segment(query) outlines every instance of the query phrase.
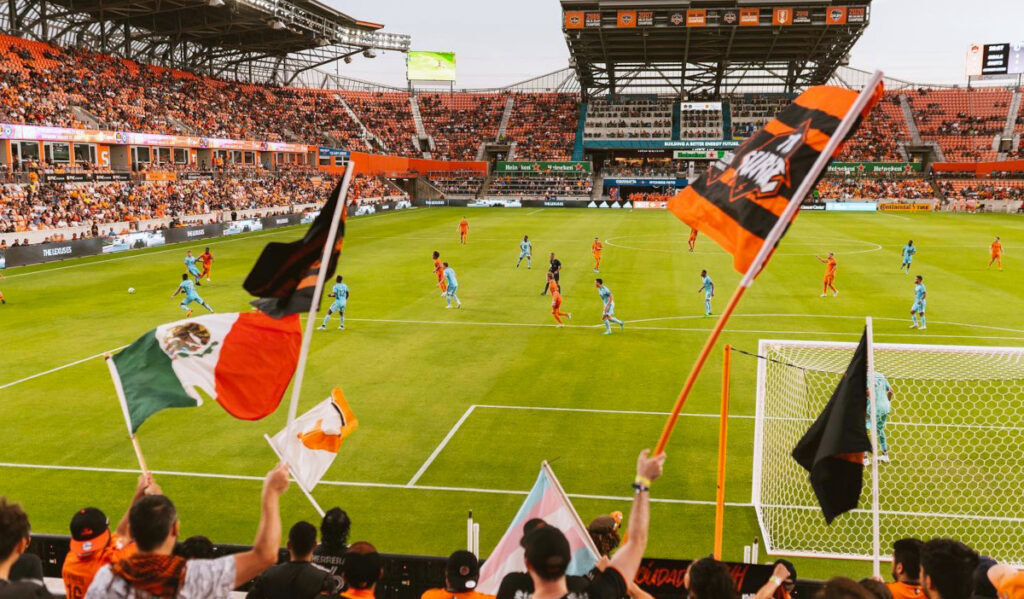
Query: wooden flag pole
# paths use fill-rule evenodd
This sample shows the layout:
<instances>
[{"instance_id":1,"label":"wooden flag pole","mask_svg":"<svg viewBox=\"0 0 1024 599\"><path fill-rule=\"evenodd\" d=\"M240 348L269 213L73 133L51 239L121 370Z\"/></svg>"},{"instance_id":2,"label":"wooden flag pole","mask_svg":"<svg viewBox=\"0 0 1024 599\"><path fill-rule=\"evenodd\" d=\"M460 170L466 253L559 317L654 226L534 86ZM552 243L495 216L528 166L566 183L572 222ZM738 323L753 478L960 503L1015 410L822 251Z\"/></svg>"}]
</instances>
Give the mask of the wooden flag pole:
<instances>
[{"instance_id":1,"label":"wooden flag pole","mask_svg":"<svg viewBox=\"0 0 1024 599\"><path fill-rule=\"evenodd\" d=\"M756 276L763 268L786 229L795 216L803 200L817 180L871 98L883 75L881 71L875 71L868 83L862 90L845 116L794 193L790 201L765 239L760 249L743 277L708 337L687 377L652 455L663 453L687 398L721 333L746 290L751 286Z\"/></svg>"},{"instance_id":2,"label":"wooden flag pole","mask_svg":"<svg viewBox=\"0 0 1024 599\"><path fill-rule=\"evenodd\" d=\"M298 478L293 475L292 477L296 484L308 499L321 518L326 514L322 508ZM273 443L271 438L266 434L262 435L282 463L289 465L289 469L292 469L292 466L284 456Z\"/></svg>"},{"instance_id":3,"label":"wooden flag pole","mask_svg":"<svg viewBox=\"0 0 1024 599\"><path fill-rule=\"evenodd\" d=\"M110 354L106 354L104 357L108 367L119 403L121 408L134 450L141 470L144 475L148 475L149 471L138 440L136 435L132 431L131 420L120 378L118 372Z\"/></svg>"},{"instance_id":4,"label":"wooden flag pole","mask_svg":"<svg viewBox=\"0 0 1024 599\"><path fill-rule=\"evenodd\" d=\"M354 168L354 163L350 161L346 168L338 200L320 262L320 266L301 346L288 412L287 428L289 435L297 413L298 405L304 378L304 372L318 312L320 298L324 287L328 267L335 242L340 221L346 205L345 201Z\"/></svg>"},{"instance_id":5,"label":"wooden flag pole","mask_svg":"<svg viewBox=\"0 0 1024 599\"><path fill-rule=\"evenodd\" d=\"M732 348L728 344L723 347L723 362L718 457L717 481L716 490L716 504L714 536L714 548L713 555L716 560L722 560L724 520L726 456L729 403L729 393L731 356Z\"/></svg>"}]
</instances>

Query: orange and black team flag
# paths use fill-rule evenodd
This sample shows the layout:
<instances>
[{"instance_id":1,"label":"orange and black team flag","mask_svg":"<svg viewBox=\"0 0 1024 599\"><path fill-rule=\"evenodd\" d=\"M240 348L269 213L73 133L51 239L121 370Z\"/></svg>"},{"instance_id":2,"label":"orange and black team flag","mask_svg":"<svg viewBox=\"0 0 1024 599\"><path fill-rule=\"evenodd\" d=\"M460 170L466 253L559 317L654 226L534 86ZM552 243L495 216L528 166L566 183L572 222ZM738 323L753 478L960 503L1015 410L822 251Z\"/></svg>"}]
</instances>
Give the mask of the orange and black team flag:
<instances>
[{"instance_id":1,"label":"orange and black team flag","mask_svg":"<svg viewBox=\"0 0 1024 599\"><path fill-rule=\"evenodd\" d=\"M866 329L848 368L835 391L821 413L792 451L792 456L810 475L810 481L826 520L829 524L839 515L856 507L862 491L864 453L871 451L871 444L865 425L867 405L867 334Z\"/></svg>"},{"instance_id":2,"label":"orange and black team flag","mask_svg":"<svg viewBox=\"0 0 1024 599\"><path fill-rule=\"evenodd\" d=\"M300 240L288 243L274 242L267 244L243 284L244 289L258 298L250 303L261 311L275 318L280 318L291 314L310 311L317 278L319 273L324 246L327 241L332 219L337 205L341 200L342 183L340 180L327 202L323 206L304 237ZM348 201L342 209L341 220L325 277L325 282L335 271L344 238L346 214Z\"/></svg>"},{"instance_id":3,"label":"orange and black team flag","mask_svg":"<svg viewBox=\"0 0 1024 599\"><path fill-rule=\"evenodd\" d=\"M745 274L802 181L811 175L812 167L843 119L850 111L858 95L856 91L826 86L817 86L808 89L764 127L753 135L734 152L711 164L706 173L669 201L669 209L686 224L709 236L734 257L734 268ZM880 83L846 139L852 135L860 121L881 98L883 91Z\"/></svg>"}]
</instances>

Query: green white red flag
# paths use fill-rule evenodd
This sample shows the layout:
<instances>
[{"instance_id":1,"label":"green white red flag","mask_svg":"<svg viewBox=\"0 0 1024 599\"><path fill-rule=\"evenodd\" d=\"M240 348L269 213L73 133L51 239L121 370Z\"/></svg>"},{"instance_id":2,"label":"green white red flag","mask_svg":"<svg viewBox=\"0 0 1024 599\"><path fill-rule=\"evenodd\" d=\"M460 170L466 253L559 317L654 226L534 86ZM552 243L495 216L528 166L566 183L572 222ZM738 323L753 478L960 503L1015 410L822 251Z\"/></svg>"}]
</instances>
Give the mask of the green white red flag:
<instances>
[{"instance_id":1,"label":"green white red flag","mask_svg":"<svg viewBox=\"0 0 1024 599\"><path fill-rule=\"evenodd\" d=\"M125 349L112 357L114 382L120 389L131 433L135 434L142 423L153 414L167 408L201 406L204 397L214 399L229 413L238 419L259 420L275 411L296 369L302 335L298 316L294 314L281 319L275 319L265 314L254 312L211 314L182 320L159 326L145 334Z\"/></svg>"}]
</instances>

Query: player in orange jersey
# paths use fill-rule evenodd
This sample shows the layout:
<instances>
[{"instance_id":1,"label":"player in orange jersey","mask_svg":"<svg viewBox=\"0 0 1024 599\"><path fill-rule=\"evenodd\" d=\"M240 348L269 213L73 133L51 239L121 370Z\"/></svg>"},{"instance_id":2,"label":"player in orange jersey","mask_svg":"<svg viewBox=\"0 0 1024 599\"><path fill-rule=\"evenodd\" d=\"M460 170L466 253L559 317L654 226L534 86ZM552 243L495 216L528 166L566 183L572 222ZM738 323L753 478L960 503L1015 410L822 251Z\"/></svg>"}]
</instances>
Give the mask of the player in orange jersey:
<instances>
[{"instance_id":1,"label":"player in orange jersey","mask_svg":"<svg viewBox=\"0 0 1024 599\"><path fill-rule=\"evenodd\" d=\"M599 267L600 269L601 257L603 248L603 244L599 241L599 237L595 236L594 240L592 244L592 252L594 260L594 267L593 271L596 273L600 272Z\"/></svg>"},{"instance_id":2,"label":"player in orange jersey","mask_svg":"<svg viewBox=\"0 0 1024 599\"><path fill-rule=\"evenodd\" d=\"M990 254L991 258L987 268L990 268L994 262L1001 271L1001 265L1002 247L1000 239L997 235L990 246Z\"/></svg>"},{"instance_id":3,"label":"player in orange jersey","mask_svg":"<svg viewBox=\"0 0 1024 599\"><path fill-rule=\"evenodd\" d=\"M207 281L210 282L211 269L213 260L213 257L209 247L206 247L204 253L200 257L203 267L203 271L200 277L201 278L205 276Z\"/></svg>"},{"instance_id":4,"label":"player in orange jersey","mask_svg":"<svg viewBox=\"0 0 1024 599\"><path fill-rule=\"evenodd\" d=\"M834 253L830 252L826 258L816 257L820 262L826 264L826 270L823 283L823 292L820 297L826 297L829 290L831 289L835 298L838 294L838 290L834 285L835 274L837 266L836 261L834 257Z\"/></svg>"},{"instance_id":5,"label":"player in orange jersey","mask_svg":"<svg viewBox=\"0 0 1024 599\"><path fill-rule=\"evenodd\" d=\"M445 297L447 290L447 284L444 275L444 268L440 259L440 255L438 251L433 251L433 271L437 278L438 286L441 291L440 296Z\"/></svg>"},{"instance_id":6,"label":"player in orange jersey","mask_svg":"<svg viewBox=\"0 0 1024 599\"><path fill-rule=\"evenodd\" d=\"M558 327L564 326L564 324L560 317L565 315L571 321L571 313L568 313L560 311L560 307L562 303L562 297L559 290L557 281L554 278L554 273L548 271L547 276L548 290L552 296L552 315L558 323Z\"/></svg>"},{"instance_id":7,"label":"player in orange jersey","mask_svg":"<svg viewBox=\"0 0 1024 599\"><path fill-rule=\"evenodd\" d=\"M694 252L696 244L698 232L696 228L691 228L689 236L688 241L689 252Z\"/></svg>"},{"instance_id":8,"label":"player in orange jersey","mask_svg":"<svg viewBox=\"0 0 1024 599\"><path fill-rule=\"evenodd\" d=\"M459 224L459 228L460 244L466 244L468 240L468 221L464 216Z\"/></svg>"},{"instance_id":9,"label":"player in orange jersey","mask_svg":"<svg viewBox=\"0 0 1024 599\"><path fill-rule=\"evenodd\" d=\"M1 290L0 293L0 304L4 304L6 303L5 298ZM0 273L0 279L3 279L4 277L2 273Z\"/></svg>"}]
</instances>

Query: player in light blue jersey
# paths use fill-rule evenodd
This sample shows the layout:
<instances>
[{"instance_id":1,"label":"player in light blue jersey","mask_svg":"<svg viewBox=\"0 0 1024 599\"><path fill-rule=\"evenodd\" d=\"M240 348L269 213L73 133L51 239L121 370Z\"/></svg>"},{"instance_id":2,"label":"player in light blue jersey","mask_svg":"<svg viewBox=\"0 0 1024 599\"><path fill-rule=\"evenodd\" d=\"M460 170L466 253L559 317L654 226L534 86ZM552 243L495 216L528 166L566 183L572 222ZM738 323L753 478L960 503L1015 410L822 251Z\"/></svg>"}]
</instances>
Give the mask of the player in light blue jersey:
<instances>
[{"instance_id":1,"label":"player in light blue jersey","mask_svg":"<svg viewBox=\"0 0 1024 599\"><path fill-rule=\"evenodd\" d=\"M340 321L338 329L343 331L345 328L344 321L347 302L349 295L349 289L347 284L343 283L343 277L339 274L328 296L335 298L327 314L324 318L322 324L317 328L320 330L326 330L326 326L331 316L335 313L339 313Z\"/></svg>"},{"instance_id":2,"label":"player in light blue jersey","mask_svg":"<svg viewBox=\"0 0 1024 599\"><path fill-rule=\"evenodd\" d=\"M447 286L445 296L447 300L447 309L451 309L453 299L455 302L455 308L461 308L461 302L457 296L458 283L454 269L450 266L448 262L443 262L444 271L443 272Z\"/></svg>"},{"instance_id":3,"label":"player in light blue jersey","mask_svg":"<svg viewBox=\"0 0 1024 599\"><path fill-rule=\"evenodd\" d=\"M171 296L172 298L183 292L185 293L185 297L180 304L180 308L187 311L186 317L192 317L192 310L189 305L193 302L197 303L206 308L209 312L213 313L214 311L198 294L195 288L195 283L189 279L188 274L183 273L181 282L176 290Z\"/></svg>"},{"instance_id":4,"label":"player in light blue jersey","mask_svg":"<svg viewBox=\"0 0 1024 599\"><path fill-rule=\"evenodd\" d=\"M706 270L702 270L700 275L701 279L701 284L697 291L699 293L704 292L705 296L704 300L705 310L705 317L712 316L711 301L714 296L714 284Z\"/></svg>"},{"instance_id":5,"label":"player in light blue jersey","mask_svg":"<svg viewBox=\"0 0 1024 599\"><path fill-rule=\"evenodd\" d=\"M873 388L875 399L877 419L876 424L876 429L878 441L878 447L880 451L878 458L878 462L889 462L887 440L885 432L885 426L891 410L891 401L894 396L893 390L885 375L875 370ZM866 427L870 432L872 423L871 406L870 398L868 398L866 414ZM869 458L865 455L865 464L869 464Z\"/></svg>"},{"instance_id":6,"label":"player in light blue jersey","mask_svg":"<svg viewBox=\"0 0 1024 599\"><path fill-rule=\"evenodd\" d=\"M914 298L914 302L911 308L911 314L913 323L909 328L918 328L922 330L927 329L925 317L927 292L923 281L923 277L919 275L915 277Z\"/></svg>"},{"instance_id":7,"label":"player in light blue jersey","mask_svg":"<svg viewBox=\"0 0 1024 599\"><path fill-rule=\"evenodd\" d=\"M905 274L909 274L909 272L913 258L916 253L917 249L914 245L912 240L908 240L908 244L902 248L902 262L900 268L902 272L905 268Z\"/></svg>"},{"instance_id":8,"label":"player in light blue jersey","mask_svg":"<svg viewBox=\"0 0 1024 599\"><path fill-rule=\"evenodd\" d=\"M605 330L604 335L609 335L612 333L611 328L611 322L617 323L620 327L620 331L624 329L625 323L614 316L614 297L610 289L604 285L600 277L595 280L595 285L598 291L603 304L602 320L605 326Z\"/></svg>"},{"instance_id":9,"label":"player in light blue jersey","mask_svg":"<svg viewBox=\"0 0 1024 599\"><path fill-rule=\"evenodd\" d=\"M516 264L517 269L525 257L527 261L527 268L532 269L532 245L528 238L528 236L524 235L523 239L520 243L520 255Z\"/></svg>"},{"instance_id":10,"label":"player in light blue jersey","mask_svg":"<svg viewBox=\"0 0 1024 599\"><path fill-rule=\"evenodd\" d=\"M184 261L188 274L194 277L196 286L201 286L200 280L201 276L201 272L196 265L197 258L192 255L192 251L188 249L187 255Z\"/></svg>"}]
</instances>

